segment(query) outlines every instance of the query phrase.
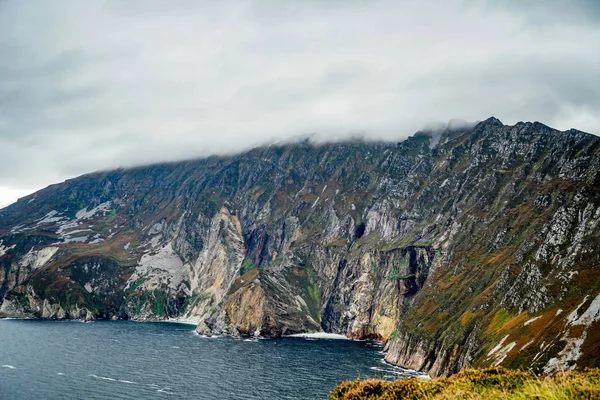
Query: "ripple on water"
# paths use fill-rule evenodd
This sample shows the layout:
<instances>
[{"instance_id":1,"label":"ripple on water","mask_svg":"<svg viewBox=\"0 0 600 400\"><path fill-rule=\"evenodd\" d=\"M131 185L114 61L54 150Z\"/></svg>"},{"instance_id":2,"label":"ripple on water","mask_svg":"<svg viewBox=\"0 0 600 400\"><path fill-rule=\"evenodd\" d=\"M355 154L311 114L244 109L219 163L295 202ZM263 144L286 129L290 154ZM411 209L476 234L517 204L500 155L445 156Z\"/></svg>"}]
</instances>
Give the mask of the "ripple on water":
<instances>
[{"instance_id":1,"label":"ripple on water","mask_svg":"<svg viewBox=\"0 0 600 400\"><path fill-rule=\"evenodd\" d=\"M118 399L155 398L236 399L261 400L265 398L288 399L324 399L336 383L346 379L373 377L387 378L413 375L408 372L382 363L381 346L378 342L361 342L346 340L307 340L303 338L292 338L265 340L243 340L224 337L205 338L190 330L189 326L172 324L98 321L93 324L45 321L15 321L4 321L0 333L0 340L3 344L3 367L0 371L2 397L16 400L33 398L56 399L64 398L66 393L73 398L100 399L111 398ZM23 390L24 384L29 390L26 394Z\"/></svg>"}]
</instances>

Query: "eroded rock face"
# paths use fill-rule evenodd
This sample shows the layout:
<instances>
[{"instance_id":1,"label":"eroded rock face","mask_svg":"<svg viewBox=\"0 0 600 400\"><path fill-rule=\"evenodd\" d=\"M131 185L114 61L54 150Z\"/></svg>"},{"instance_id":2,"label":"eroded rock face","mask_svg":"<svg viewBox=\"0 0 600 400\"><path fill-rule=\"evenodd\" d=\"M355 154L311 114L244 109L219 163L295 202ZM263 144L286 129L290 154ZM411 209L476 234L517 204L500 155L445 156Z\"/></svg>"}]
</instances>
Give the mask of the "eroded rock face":
<instances>
[{"instance_id":1,"label":"eroded rock face","mask_svg":"<svg viewBox=\"0 0 600 400\"><path fill-rule=\"evenodd\" d=\"M427 278L434 254L430 247L412 247L383 251L371 251L341 260L333 287L336 288L325 305L322 324L329 331L345 334L350 337L386 340L396 328L396 324L408 309L412 299L419 291Z\"/></svg>"},{"instance_id":2,"label":"eroded rock face","mask_svg":"<svg viewBox=\"0 0 600 400\"><path fill-rule=\"evenodd\" d=\"M102 318L152 320L184 319L197 323L199 334L274 336L323 330L353 337L388 340L386 361L438 375L449 375L467 366L526 365L540 371L593 365L599 356L600 323L595 300L600 293L600 139L577 131L559 132L536 122L505 126L493 118L469 128L417 134L401 143L351 142L316 146L307 142L259 148L234 156L91 174L49 187L0 211L0 316L30 316L46 318Z\"/></svg>"}]
</instances>

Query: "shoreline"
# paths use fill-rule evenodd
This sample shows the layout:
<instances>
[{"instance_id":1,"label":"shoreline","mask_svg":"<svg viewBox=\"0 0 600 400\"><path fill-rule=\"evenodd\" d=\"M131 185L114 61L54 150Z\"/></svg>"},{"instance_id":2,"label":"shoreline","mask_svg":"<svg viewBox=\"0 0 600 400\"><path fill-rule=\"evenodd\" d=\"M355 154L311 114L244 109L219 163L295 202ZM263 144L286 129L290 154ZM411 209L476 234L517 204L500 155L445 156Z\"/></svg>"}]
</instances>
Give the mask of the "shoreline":
<instances>
[{"instance_id":1,"label":"shoreline","mask_svg":"<svg viewBox=\"0 0 600 400\"><path fill-rule=\"evenodd\" d=\"M179 324L188 325L196 327L198 326L198 322L192 321L194 320L180 319L172 319L174 320L156 321L154 322L163 322Z\"/></svg>"},{"instance_id":2,"label":"shoreline","mask_svg":"<svg viewBox=\"0 0 600 400\"><path fill-rule=\"evenodd\" d=\"M80 323L103 322L125 322L148 323L168 323L182 325L186 325L194 328L193 332L199 337L213 339L226 337L242 339L246 341L277 339L277 337L249 337L226 335L220 335L208 336L199 334L195 329L198 324L192 320L186 319L154 320L118 319L95 319L91 320L77 319L36 318L28 316L18 317L0 317L0 321L5 320L45 321L60 322L76 322ZM350 341L369 342L371 340L350 338L344 335L340 334L324 332L308 332L280 336L281 339L304 339L310 341L319 340ZM400 367L388 362L382 356L381 362L388 367L397 368L403 371L411 372L412 377L424 379L432 379L428 374ZM385 343L381 341L372 341L374 342Z\"/></svg>"},{"instance_id":3,"label":"shoreline","mask_svg":"<svg viewBox=\"0 0 600 400\"><path fill-rule=\"evenodd\" d=\"M11 317L0 316L0 321L7 320L18 320L41 321L45 321L66 322L70 321L75 322L104 322L102 321L111 322L133 322L146 323L144 322L153 323L169 323L189 325L194 327L198 325L197 322L190 320L183 319L181 320L174 319L166 320L152 320L130 319L115 319L101 318L89 319L67 318L46 318L26 316L9 316Z\"/></svg>"},{"instance_id":4,"label":"shoreline","mask_svg":"<svg viewBox=\"0 0 600 400\"><path fill-rule=\"evenodd\" d=\"M296 338L315 339L338 340L354 340L344 335L340 334L331 333L323 332L314 332L312 333L300 333L288 335L282 335L281 338Z\"/></svg>"}]
</instances>

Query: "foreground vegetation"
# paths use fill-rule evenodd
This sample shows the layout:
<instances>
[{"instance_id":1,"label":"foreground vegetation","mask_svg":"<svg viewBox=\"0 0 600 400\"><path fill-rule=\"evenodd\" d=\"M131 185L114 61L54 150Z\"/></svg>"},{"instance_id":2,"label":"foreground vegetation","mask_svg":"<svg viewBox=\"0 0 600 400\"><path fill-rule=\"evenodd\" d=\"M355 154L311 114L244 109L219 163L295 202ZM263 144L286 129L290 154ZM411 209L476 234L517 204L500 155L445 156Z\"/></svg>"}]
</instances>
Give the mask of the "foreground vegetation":
<instances>
[{"instance_id":1,"label":"foreground vegetation","mask_svg":"<svg viewBox=\"0 0 600 400\"><path fill-rule=\"evenodd\" d=\"M329 400L358 400L427 399L545 399L553 400L580 399L600 399L600 369L587 369L583 371L560 373L545 377L537 377L529 373L498 367L478 370L474 369L467 369L449 378L425 379L403 379L393 382L375 379L347 381L338 385L329 396Z\"/></svg>"}]
</instances>

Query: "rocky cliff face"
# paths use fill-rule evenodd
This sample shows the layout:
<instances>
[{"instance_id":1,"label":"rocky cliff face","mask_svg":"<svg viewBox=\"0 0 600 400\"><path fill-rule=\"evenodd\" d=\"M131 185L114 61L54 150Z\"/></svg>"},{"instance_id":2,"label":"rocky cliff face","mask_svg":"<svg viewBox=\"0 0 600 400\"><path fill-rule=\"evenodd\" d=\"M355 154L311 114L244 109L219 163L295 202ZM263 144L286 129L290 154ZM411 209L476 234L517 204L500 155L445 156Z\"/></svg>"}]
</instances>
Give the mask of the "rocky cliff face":
<instances>
[{"instance_id":1,"label":"rocky cliff face","mask_svg":"<svg viewBox=\"0 0 600 400\"><path fill-rule=\"evenodd\" d=\"M50 318L110 318L148 320L185 319L197 322L199 333L274 336L323 330L353 337L388 340L386 358L389 362L443 376L467 366L503 365L532 367L543 372L598 364L600 352L600 138L577 131L559 132L536 122L505 126L493 118L467 129L417 134L401 143L349 142L316 146L308 142L259 148L240 155L90 174L49 187L0 211L0 316L28 316Z\"/></svg>"}]
</instances>

